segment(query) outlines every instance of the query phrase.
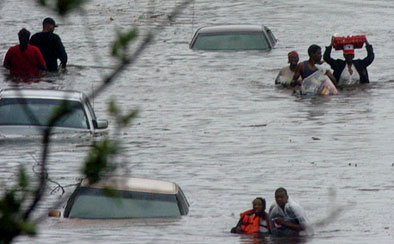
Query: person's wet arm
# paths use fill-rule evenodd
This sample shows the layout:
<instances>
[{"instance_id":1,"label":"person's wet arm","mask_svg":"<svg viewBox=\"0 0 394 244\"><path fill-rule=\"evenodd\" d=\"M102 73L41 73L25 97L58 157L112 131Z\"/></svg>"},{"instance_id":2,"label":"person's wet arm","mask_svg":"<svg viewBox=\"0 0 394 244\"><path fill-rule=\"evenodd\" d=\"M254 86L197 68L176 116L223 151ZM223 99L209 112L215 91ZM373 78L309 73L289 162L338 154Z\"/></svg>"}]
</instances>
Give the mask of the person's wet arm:
<instances>
[{"instance_id":1,"label":"person's wet arm","mask_svg":"<svg viewBox=\"0 0 394 244\"><path fill-rule=\"evenodd\" d=\"M3 66L7 69L10 69L11 67L11 63L10 59L11 53L10 55L10 50L8 50L6 54L3 62Z\"/></svg>"},{"instance_id":2,"label":"person's wet arm","mask_svg":"<svg viewBox=\"0 0 394 244\"><path fill-rule=\"evenodd\" d=\"M3 65L6 69L10 69L11 68L9 64L6 59L5 59L3 63Z\"/></svg>"},{"instance_id":3,"label":"person's wet arm","mask_svg":"<svg viewBox=\"0 0 394 244\"><path fill-rule=\"evenodd\" d=\"M334 85L337 85L337 80L336 79L331 72L332 71L327 70L325 74L327 75Z\"/></svg>"},{"instance_id":4,"label":"person's wet arm","mask_svg":"<svg viewBox=\"0 0 394 244\"><path fill-rule=\"evenodd\" d=\"M373 62L374 58L374 54L372 44L371 46L367 40L366 40L365 44L366 42L367 57L362 60L363 64L366 66L368 66Z\"/></svg>"},{"instance_id":5,"label":"person's wet arm","mask_svg":"<svg viewBox=\"0 0 394 244\"><path fill-rule=\"evenodd\" d=\"M233 233L241 233L243 232L241 228L242 220L242 218L240 218L236 226L232 228L230 232Z\"/></svg>"},{"instance_id":6,"label":"person's wet arm","mask_svg":"<svg viewBox=\"0 0 394 244\"><path fill-rule=\"evenodd\" d=\"M284 75L282 73L282 69L281 69L278 74L275 80L275 84L280 84L280 79L279 81L280 76Z\"/></svg>"},{"instance_id":7,"label":"person's wet arm","mask_svg":"<svg viewBox=\"0 0 394 244\"><path fill-rule=\"evenodd\" d=\"M66 68L66 65L68 60L68 56L66 52L65 48L60 38L61 37L58 37L56 43L57 41L56 47L57 53L57 57L60 61L60 65L62 68Z\"/></svg>"},{"instance_id":8,"label":"person's wet arm","mask_svg":"<svg viewBox=\"0 0 394 244\"><path fill-rule=\"evenodd\" d=\"M276 223L276 224L284 226L293 230L300 231L304 230L305 228L300 224L293 223L288 221L286 221L281 217L278 218L273 221Z\"/></svg>"},{"instance_id":9,"label":"person's wet arm","mask_svg":"<svg viewBox=\"0 0 394 244\"><path fill-rule=\"evenodd\" d=\"M323 60L332 66L333 65L334 65L335 60L331 58L331 53L334 42L334 38L332 36L331 42L329 46L326 46L325 51L323 55Z\"/></svg>"},{"instance_id":10,"label":"person's wet arm","mask_svg":"<svg viewBox=\"0 0 394 244\"><path fill-rule=\"evenodd\" d=\"M303 67L302 63L300 64L298 64L295 71L294 75L291 82L290 81L290 86L291 86L295 87L293 86L301 85L301 82L298 80L301 75L301 74Z\"/></svg>"}]
</instances>

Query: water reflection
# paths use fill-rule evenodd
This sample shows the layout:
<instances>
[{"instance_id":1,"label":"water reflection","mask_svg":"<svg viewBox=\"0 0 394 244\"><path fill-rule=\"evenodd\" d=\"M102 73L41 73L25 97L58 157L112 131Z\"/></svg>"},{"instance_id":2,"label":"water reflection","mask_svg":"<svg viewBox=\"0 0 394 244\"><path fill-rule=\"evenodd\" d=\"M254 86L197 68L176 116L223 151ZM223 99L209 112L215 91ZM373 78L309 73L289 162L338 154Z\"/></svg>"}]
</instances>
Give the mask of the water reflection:
<instances>
[{"instance_id":1,"label":"water reflection","mask_svg":"<svg viewBox=\"0 0 394 244\"><path fill-rule=\"evenodd\" d=\"M260 235L241 235L239 239L240 243L247 244L298 244L307 243L310 239L311 241L311 237L283 237L268 236Z\"/></svg>"}]
</instances>

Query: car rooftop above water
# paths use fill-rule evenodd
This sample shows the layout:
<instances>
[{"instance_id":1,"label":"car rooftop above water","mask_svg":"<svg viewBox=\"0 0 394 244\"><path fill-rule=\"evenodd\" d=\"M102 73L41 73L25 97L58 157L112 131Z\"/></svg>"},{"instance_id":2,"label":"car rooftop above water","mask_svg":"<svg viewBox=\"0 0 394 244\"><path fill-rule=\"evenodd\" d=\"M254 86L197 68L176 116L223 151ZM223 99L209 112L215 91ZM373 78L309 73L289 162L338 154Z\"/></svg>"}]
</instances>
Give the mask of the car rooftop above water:
<instances>
[{"instance_id":1,"label":"car rooftop above water","mask_svg":"<svg viewBox=\"0 0 394 244\"><path fill-rule=\"evenodd\" d=\"M140 178L115 177L112 177L104 181L94 184L90 185L88 180L84 179L81 184L82 187L101 188L112 188L118 190L127 190L134 191L147 192L167 194L176 194L178 190L176 183L166 181L150 179Z\"/></svg>"},{"instance_id":2,"label":"car rooftop above water","mask_svg":"<svg viewBox=\"0 0 394 244\"><path fill-rule=\"evenodd\" d=\"M63 213L63 217L68 218L91 219L122 219L145 218L175 218L183 215L187 215L189 210L189 204L182 190L176 183L167 181L140 178L113 176L91 185L85 178L76 188L68 200ZM48 214L53 217L60 217L62 212L54 210Z\"/></svg>"},{"instance_id":3,"label":"car rooftop above water","mask_svg":"<svg viewBox=\"0 0 394 244\"><path fill-rule=\"evenodd\" d=\"M94 110L89 101L88 97L81 92L69 90L40 89L28 88L7 88L0 90L0 112L2 116L0 118L0 139L32 138L38 135L42 135L43 129L47 128L50 119L59 107L64 106L68 106L72 111L67 113L56 122L53 127L53 133L66 137L70 137L77 134L87 134L96 136L105 133L108 126L108 120L97 120Z\"/></svg>"},{"instance_id":4,"label":"car rooftop above water","mask_svg":"<svg viewBox=\"0 0 394 244\"><path fill-rule=\"evenodd\" d=\"M22 97L35 98L55 98L57 99L62 98L66 98L69 100L80 100L85 97L85 95L79 91L69 90L46 89L30 88L6 88L0 90L0 99L3 98L18 98Z\"/></svg>"},{"instance_id":5,"label":"car rooftop above water","mask_svg":"<svg viewBox=\"0 0 394 244\"><path fill-rule=\"evenodd\" d=\"M263 25L239 25L219 25L203 27L198 28L193 37L189 45L190 48L194 50L205 50L209 51L226 50L238 51L245 50L271 50L276 44L277 40L270 29Z\"/></svg>"}]
</instances>

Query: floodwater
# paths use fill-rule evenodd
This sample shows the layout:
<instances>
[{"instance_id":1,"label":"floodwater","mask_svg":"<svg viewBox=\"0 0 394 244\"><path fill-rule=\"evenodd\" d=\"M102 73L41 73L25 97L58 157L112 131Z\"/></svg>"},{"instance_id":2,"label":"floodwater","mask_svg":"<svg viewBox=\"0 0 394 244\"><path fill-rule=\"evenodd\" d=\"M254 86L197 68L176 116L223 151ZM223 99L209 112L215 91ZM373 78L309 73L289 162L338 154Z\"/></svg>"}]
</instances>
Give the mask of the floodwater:
<instances>
[{"instance_id":1,"label":"floodwater","mask_svg":"<svg viewBox=\"0 0 394 244\"><path fill-rule=\"evenodd\" d=\"M392 61L394 57L394 2L390 0L311 0L264 0L219 1L203 0L192 3L176 20L165 26L139 60L118 77L117 81L93 101L98 117L110 119L112 132L115 124L106 111L108 101L114 97L123 111L139 109L139 116L130 127L121 132L123 151L116 160L125 164L122 172L135 176L175 181L181 186L191 204L189 215L173 220L86 221L50 219L41 224L37 238L21 237L15 243L251 243L394 243L394 129L394 85ZM90 1L83 16L78 11L63 19L40 7L33 1L21 1L1 0L0 5L0 57L4 57L6 50L17 42L17 32L24 26L33 33L39 31L42 19L52 15L61 26L55 30L61 36L69 56L68 74L50 78L54 83L31 84L81 90L89 93L117 63L109 54L112 41L116 35L115 28L124 31L137 26L142 37L151 26L167 18L170 10L179 0L158 1L149 16L149 0L135 1L124 0ZM338 96L303 98L287 90L275 88L274 79L280 68L286 65L288 52L296 49L300 54L300 60L306 60L308 46L312 44L327 46L333 33L345 35L365 34L374 48L376 57L369 69L371 84L343 91ZM336 218L316 227L313 236L297 240L285 240L270 238L260 239L228 233L238 220L239 213L251 207L251 201L258 196L266 197L268 205L274 202L274 190L281 186L287 188L289 195L304 207L310 220L314 223L324 220L334 208L342 209ZM270 27L279 40L275 49L269 52L197 52L189 49L188 44L196 28L201 26L228 23L264 24ZM87 150L86 142L52 144L49 171L51 178L64 186L76 183L80 176L79 169ZM23 164L33 177L40 151L39 145L13 145L2 145L0 175L2 183L13 181L19 164ZM59 197L61 193L48 194L38 209L44 213ZM366 50L356 50L356 58L365 58ZM11 84L2 80L1 88ZM333 57L341 57L341 52L334 52ZM65 193L70 193L73 188L68 186ZM57 186L49 183L50 190ZM129 48L135 50L137 42Z\"/></svg>"}]
</instances>

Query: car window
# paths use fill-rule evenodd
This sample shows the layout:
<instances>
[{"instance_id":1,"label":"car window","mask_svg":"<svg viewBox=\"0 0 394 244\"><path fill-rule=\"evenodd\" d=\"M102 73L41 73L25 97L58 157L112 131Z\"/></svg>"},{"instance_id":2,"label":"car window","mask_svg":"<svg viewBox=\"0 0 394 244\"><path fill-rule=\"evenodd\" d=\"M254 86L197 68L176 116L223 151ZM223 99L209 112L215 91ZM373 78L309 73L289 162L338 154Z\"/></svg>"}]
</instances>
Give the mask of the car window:
<instances>
[{"instance_id":1,"label":"car window","mask_svg":"<svg viewBox=\"0 0 394 244\"><path fill-rule=\"evenodd\" d=\"M64 216L72 218L95 219L137 218L172 217L180 217L180 212L175 195L154 193L148 193L128 191L116 191L118 196L111 196L105 195L103 190L93 188L81 187L76 194L72 198L67 205Z\"/></svg>"},{"instance_id":2,"label":"car window","mask_svg":"<svg viewBox=\"0 0 394 244\"><path fill-rule=\"evenodd\" d=\"M189 210L189 204L181 188L178 185L178 189L177 198L179 207L182 215L187 215Z\"/></svg>"},{"instance_id":3,"label":"car window","mask_svg":"<svg viewBox=\"0 0 394 244\"><path fill-rule=\"evenodd\" d=\"M275 45L277 40L276 39L271 30L269 29L266 30L267 32L268 37L273 45Z\"/></svg>"},{"instance_id":4,"label":"car window","mask_svg":"<svg viewBox=\"0 0 394 244\"><path fill-rule=\"evenodd\" d=\"M35 125L44 126L48 125L49 118L54 115L55 110L66 103L62 100L46 99L32 99L8 98L0 99L0 125ZM81 103L76 101L66 101L67 106L74 108L72 112L63 117L54 125L60 127L81 128L85 129L89 128L86 116Z\"/></svg>"},{"instance_id":5,"label":"car window","mask_svg":"<svg viewBox=\"0 0 394 244\"><path fill-rule=\"evenodd\" d=\"M240 33L235 33L213 34L209 33L205 34L199 34L196 39L193 49L204 50L267 50L271 48L263 33L255 32L238 32Z\"/></svg>"}]
</instances>

